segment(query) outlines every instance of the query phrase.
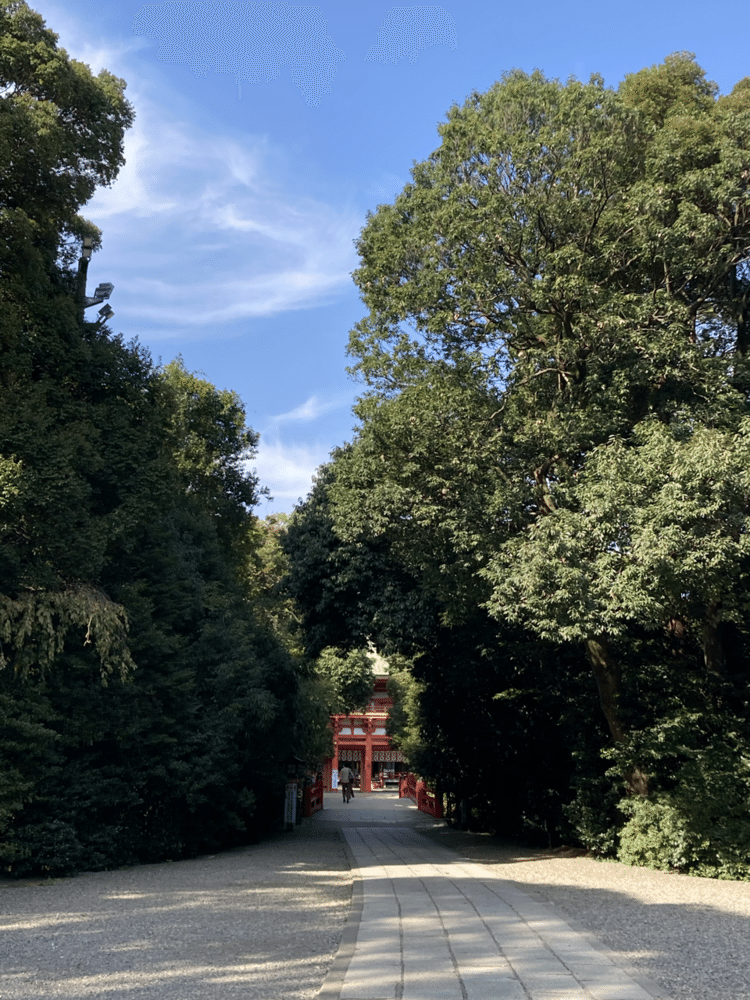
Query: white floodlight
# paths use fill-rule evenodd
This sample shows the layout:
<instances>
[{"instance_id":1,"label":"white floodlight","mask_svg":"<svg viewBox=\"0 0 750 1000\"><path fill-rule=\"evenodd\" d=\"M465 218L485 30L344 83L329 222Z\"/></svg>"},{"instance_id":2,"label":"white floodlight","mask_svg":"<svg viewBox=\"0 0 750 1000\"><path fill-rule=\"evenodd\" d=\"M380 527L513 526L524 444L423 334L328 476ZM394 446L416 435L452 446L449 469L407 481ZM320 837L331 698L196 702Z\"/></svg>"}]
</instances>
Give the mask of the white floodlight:
<instances>
[{"instance_id":1,"label":"white floodlight","mask_svg":"<svg viewBox=\"0 0 750 1000\"><path fill-rule=\"evenodd\" d=\"M93 296L84 296L84 302L83 300L84 309L94 305L100 304L105 299L109 298L114 288L113 283L102 283L96 288Z\"/></svg>"},{"instance_id":2,"label":"white floodlight","mask_svg":"<svg viewBox=\"0 0 750 1000\"><path fill-rule=\"evenodd\" d=\"M107 304L97 311L101 321L106 321L114 316L114 312L110 306Z\"/></svg>"}]
</instances>

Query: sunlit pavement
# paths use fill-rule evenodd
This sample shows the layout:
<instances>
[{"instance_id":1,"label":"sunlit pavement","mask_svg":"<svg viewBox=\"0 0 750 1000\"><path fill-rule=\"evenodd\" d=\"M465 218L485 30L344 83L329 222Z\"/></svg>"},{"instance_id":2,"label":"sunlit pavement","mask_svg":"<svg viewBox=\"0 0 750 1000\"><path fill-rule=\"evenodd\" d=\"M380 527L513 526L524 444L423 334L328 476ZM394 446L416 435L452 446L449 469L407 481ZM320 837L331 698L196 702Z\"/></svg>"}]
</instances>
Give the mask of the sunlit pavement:
<instances>
[{"instance_id":1,"label":"sunlit pavement","mask_svg":"<svg viewBox=\"0 0 750 1000\"><path fill-rule=\"evenodd\" d=\"M438 822L419 812L409 799L399 799L396 792L361 794L345 805L340 795L326 794L324 810L313 817L313 823L339 823L359 873L350 919L336 960L319 995L322 1000L652 1000L666 995L640 976L638 982L617 966L602 946L494 872L489 866L476 864L420 835L419 828Z\"/></svg>"}]
</instances>

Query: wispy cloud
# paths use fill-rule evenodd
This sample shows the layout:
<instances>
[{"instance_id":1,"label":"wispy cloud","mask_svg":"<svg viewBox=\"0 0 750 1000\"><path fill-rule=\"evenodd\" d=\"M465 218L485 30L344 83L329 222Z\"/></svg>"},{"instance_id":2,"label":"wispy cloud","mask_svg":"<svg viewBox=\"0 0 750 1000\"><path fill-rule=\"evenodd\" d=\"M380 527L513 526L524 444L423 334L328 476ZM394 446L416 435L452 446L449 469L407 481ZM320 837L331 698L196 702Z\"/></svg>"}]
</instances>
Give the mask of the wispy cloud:
<instances>
[{"instance_id":1,"label":"wispy cloud","mask_svg":"<svg viewBox=\"0 0 750 1000\"><path fill-rule=\"evenodd\" d=\"M354 393L349 392L328 397L315 394L287 412L269 417L260 432L260 443L256 467L262 484L268 486L274 499L268 510L289 511L298 500L306 497L312 486L313 477L319 466L329 461L331 449L330 439L323 432L317 442L311 444L309 425L337 411L350 411ZM298 435L307 435L308 441L302 444Z\"/></svg>"},{"instance_id":2,"label":"wispy cloud","mask_svg":"<svg viewBox=\"0 0 750 1000\"><path fill-rule=\"evenodd\" d=\"M133 51L151 43L141 36L113 48L90 44L81 26L54 6L48 14L71 56L87 63L95 74L104 67L130 81L126 95L136 108L136 121L125 137L125 163L112 187L98 190L83 212L103 230L103 252L92 260L91 276L114 282L116 289L113 301L120 322L129 317L173 334L211 324L215 328L241 320L319 305L331 301L348 283L357 258L352 244L362 223L361 212L345 205L334 205L303 195L298 177L280 183L278 165L284 153L260 136L233 138L212 127L206 116L202 124L180 118L150 81L133 72L128 60Z\"/></svg>"},{"instance_id":3,"label":"wispy cloud","mask_svg":"<svg viewBox=\"0 0 750 1000\"><path fill-rule=\"evenodd\" d=\"M125 137L126 162L112 188L99 189L82 213L103 230L103 250L91 261L90 280L114 282L113 306L118 320L150 341L236 333L237 322L331 303L350 288L350 275L358 263L353 244L362 224L362 211L342 200L336 205L304 194L305 178L296 176L284 150L260 135L227 134L222 125L213 123L206 109L187 107L182 96L165 91L161 74L145 76L134 54L154 43L142 34L118 39L112 46L91 41L83 22L70 16L57 2L44 0L44 16L60 35L60 42L73 58L86 62L95 74L103 67L129 81L126 95L136 108L136 121Z\"/></svg>"},{"instance_id":4,"label":"wispy cloud","mask_svg":"<svg viewBox=\"0 0 750 1000\"><path fill-rule=\"evenodd\" d=\"M111 259L121 276L118 299L130 316L152 324L192 328L233 323L239 320L322 304L347 287L357 259L353 243L361 225L361 214L351 208L333 206L287 189L272 178L273 153L261 139L247 144L168 118L159 106L141 96L137 123L126 139L126 164L113 188L100 190L85 209L88 217L102 226L108 266Z\"/></svg>"},{"instance_id":5,"label":"wispy cloud","mask_svg":"<svg viewBox=\"0 0 750 1000\"><path fill-rule=\"evenodd\" d=\"M269 418L271 425L276 425L293 422L308 422L316 420L325 414L338 409L351 406L351 393L327 399L314 394L300 405L285 413L273 416Z\"/></svg>"},{"instance_id":6,"label":"wispy cloud","mask_svg":"<svg viewBox=\"0 0 750 1000\"><path fill-rule=\"evenodd\" d=\"M152 45L149 39L133 35L116 37L107 36L105 42L100 35L93 41L88 25L80 18L73 14L71 5L66 3L58 3L53 0L36 0L30 6L41 14L49 28L59 36L58 45L66 50L70 57L88 65L95 76L102 69L106 69L115 74L120 75L129 55Z\"/></svg>"}]
</instances>

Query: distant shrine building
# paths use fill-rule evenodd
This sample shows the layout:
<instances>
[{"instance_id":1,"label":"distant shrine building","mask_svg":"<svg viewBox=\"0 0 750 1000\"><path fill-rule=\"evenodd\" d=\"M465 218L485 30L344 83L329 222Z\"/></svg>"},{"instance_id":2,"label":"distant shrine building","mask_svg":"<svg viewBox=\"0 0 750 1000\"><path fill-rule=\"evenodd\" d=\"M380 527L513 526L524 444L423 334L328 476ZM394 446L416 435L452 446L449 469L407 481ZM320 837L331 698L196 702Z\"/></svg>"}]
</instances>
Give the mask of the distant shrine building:
<instances>
[{"instance_id":1,"label":"distant shrine building","mask_svg":"<svg viewBox=\"0 0 750 1000\"><path fill-rule=\"evenodd\" d=\"M390 785L397 787L399 774L408 770L401 751L393 748L386 732L388 713L393 703L386 690L388 671L385 661L378 656L374 665L375 683L372 697L363 711L330 716L333 733L333 756L324 760L323 773L324 787L331 790L332 773L346 764L355 772L360 791L367 792Z\"/></svg>"}]
</instances>

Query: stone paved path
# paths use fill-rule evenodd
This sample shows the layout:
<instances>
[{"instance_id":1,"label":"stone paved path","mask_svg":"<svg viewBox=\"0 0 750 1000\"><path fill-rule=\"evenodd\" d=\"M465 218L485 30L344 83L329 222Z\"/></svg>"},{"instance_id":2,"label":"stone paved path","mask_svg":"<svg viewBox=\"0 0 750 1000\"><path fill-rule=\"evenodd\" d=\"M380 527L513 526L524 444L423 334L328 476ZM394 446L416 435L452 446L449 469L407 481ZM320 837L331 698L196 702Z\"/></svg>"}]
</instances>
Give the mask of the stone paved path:
<instances>
[{"instance_id":1,"label":"stone paved path","mask_svg":"<svg viewBox=\"0 0 750 1000\"><path fill-rule=\"evenodd\" d=\"M340 824L359 874L358 889L341 948L320 994L321 1000L647 1000L666 995L645 979L633 977L617 966L605 949L551 910L493 872L429 841L418 829L433 822L415 810L410 802L390 796L358 796L348 805L328 795L325 809L314 821Z\"/></svg>"}]
</instances>

